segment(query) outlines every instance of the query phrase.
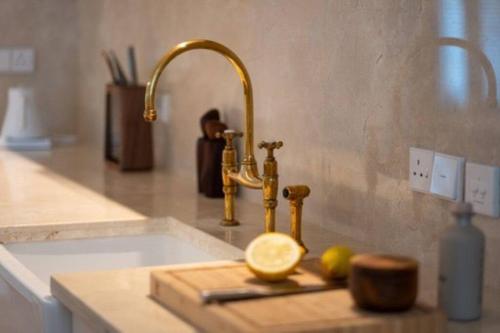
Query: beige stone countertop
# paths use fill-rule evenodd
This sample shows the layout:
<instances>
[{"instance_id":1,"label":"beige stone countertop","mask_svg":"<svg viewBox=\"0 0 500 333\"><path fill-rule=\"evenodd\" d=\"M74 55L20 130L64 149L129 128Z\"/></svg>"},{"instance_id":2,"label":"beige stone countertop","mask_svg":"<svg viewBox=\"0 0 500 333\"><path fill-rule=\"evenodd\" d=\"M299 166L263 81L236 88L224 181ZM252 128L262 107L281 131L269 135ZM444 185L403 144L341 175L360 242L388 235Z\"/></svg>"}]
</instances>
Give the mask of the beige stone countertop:
<instances>
[{"instance_id":1,"label":"beige stone countertop","mask_svg":"<svg viewBox=\"0 0 500 333\"><path fill-rule=\"evenodd\" d=\"M225 228L220 226L218 222L223 213L222 199L210 199L197 194L195 177L173 176L164 171L122 173L113 165L103 161L102 151L84 147L66 147L47 152L33 152L17 153L0 150L0 211L0 242L72 238L94 236L97 229L99 234L114 234L117 227L125 225L139 232L154 230L154 219L171 216L240 248L245 248L249 241L263 231L263 208L259 205L237 198L237 216L242 223L239 227ZM65 288L64 295L70 297L62 302L76 302L76 309L92 314L104 324L113 323L114 327L124 328L125 323L133 321L137 306L123 306L123 304L141 304L150 321L162 326L169 324L178 329L192 332L191 328L147 297L149 267L109 272L67 274L58 278ZM357 251L371 251L365 245L312 223L304 216L303 236L312 256L318 256L324 249L333 244L347 244ZM487 291L485 295L484 320L466 324L449 323L450 332L500 332L500 314L499 293ZM435 303L435 271L421 267L420 299L429 303ZM288 215L284 206L277 216L277 230L288 232ZM114 288L105 290L105 281L115 281ZM122 324L118 323L117 318L128 318ZM131 323L128 331L134 332L134 327ZM106 307L98 306L105 299ZM85 279L89 284L78 283ZM89 230L84 236L82 230ZM86 289L90 284L94 288ZM280 205L285 205L282 199Z\"/></svg>"},{"instance_id":2,"label":"beige stone countertop","mask_svg":"<svg viewBox=\"0 0 500 333\"><path fill-rule=\"evenodd\" d=\"M0 242L48 239L63 231L80 230L86 225L96 228L110 227L114 224L133 224L147 228L151 219L172 216L186 224L193 226L240 248L245 248L249 241L262 232L264 227L263 206L240 199L236 201L236 214L242 225L235 227L223 227L219 225L219 218L223 216L223 200L207 198L197 193L195 177L172 176L167 171L157 170L150 172L119 172L115 165L103 161L102 152L95 149L80 146L59 148L49 151L15 153L10 151L0 150L0 199ZM361 250L364 245L308 222L305 216L303 234L304 240L313 255L318 255L327 247L333 243L346 243ZM277 225L278 231L289 232L289 216L285 209L285 214L278 212ZM63 237L77 237L69 234ZM280 205L286 205L282 199Z\"/></svg>"},{"instance_id":3,"label":"beige stone countertop","mask_svg":"<svg viewBox=\"0 0 500 333\"><path fill-rule=\"evenodd\" d=\"M150 332L196 332L195 328L180 319L149 297L149 284L150 272L163 267L149 267L102 272L87 272L57 275L51 281L52 294L72 311L77 313L92 331L99 332L135 332L139 333ZM448 322L448 333L498 333L500 328L500 314L499 293L485 292L485 306L482 320L466 323Z\"/></svg>"}]
</instances>

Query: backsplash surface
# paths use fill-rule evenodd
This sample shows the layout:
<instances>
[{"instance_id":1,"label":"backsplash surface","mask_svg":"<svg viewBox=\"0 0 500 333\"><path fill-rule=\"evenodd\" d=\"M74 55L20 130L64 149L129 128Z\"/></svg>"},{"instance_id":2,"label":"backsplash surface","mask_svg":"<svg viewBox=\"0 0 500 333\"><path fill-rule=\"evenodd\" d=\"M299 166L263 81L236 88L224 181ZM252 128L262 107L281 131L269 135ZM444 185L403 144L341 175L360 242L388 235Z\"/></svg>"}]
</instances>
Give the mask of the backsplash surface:
<instances>
[{"instance_id":1,"label":"backsplash surface","mask_svg":"<svg viewBox=\"0 0 500 333\"><path fill-rule=\"evenodd\" d=\"M44 116L51 131L54 136L73 134L76 127L78 82L77 73L77 59L78 39L77 22L78 14L75 0L1 0L0 5L0 48L9 47L32 47L35 52L35 72L27 74L10 74L0 73L0 125L3 121L7 105L7 96L8 88L14 86L24 86L33 87L38 109Z\"/></svg>"},{"instance_id":2,"label":"backsplash surface","mask_svg":"<svg viewBox=\"0 0 500 333\"><path fill-rule=\"evenodd\" d=\"M310 185L312 192L304 207L305 223L316 223L367 243L377 250L416 256L435 271L439 233L452 222L448 202L410 191L407 176L409 147L413 146L465 157L470 161L500 166L500 109L498 105L500 61L500 4L494 0L469 1L465 0L289 1L163 0L76 0L69 2L78 14L62 35L66 44L77 40L78 110L76 120L79 136L86 143L103 146L104 86L110 80L99 50L113 48L124 64L126 47L132 43L136 48L140 81L145 82L157 60L176 43L193 38L206 38L221 42L236 52L246 65L254 84L255 122L255 141L282 139L286 145L276 154L279 162L280 186L302 183ZM172 107L169 122L155 124L156 153L159 164L173 172L195 174L195 138L200 136L198 119L210 107L219 107L231 127L242 129L243 95L237 75L224 58L208 51L197 51L177 57L163 74L160 88L171 95ZM500 247L500 220L477 216L476 221L487 236L486 284L500 289L500 268L496 263ZM285 200L280 200L280 223L287 223L288 214ZM254 201L261 200L258 192L244 191L244 195ZM256 152L260 164L265 153ZM64 118L68 127L72 121Z\"/></svg>"}]
</instances>

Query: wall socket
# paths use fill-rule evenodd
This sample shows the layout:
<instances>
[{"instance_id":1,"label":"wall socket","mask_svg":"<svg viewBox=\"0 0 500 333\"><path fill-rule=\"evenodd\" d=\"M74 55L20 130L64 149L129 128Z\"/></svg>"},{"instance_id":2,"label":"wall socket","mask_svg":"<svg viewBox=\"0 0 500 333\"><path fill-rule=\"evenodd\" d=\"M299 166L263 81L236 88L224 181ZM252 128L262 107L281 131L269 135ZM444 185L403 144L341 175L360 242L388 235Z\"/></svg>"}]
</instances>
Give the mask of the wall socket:
<instances>
[{"instance_id":1,"label":"wall socket","mask_svg":"<svg viewBox=\"0 0 500 333\"><path fill-rule=\"evenodd\" d=\"M11 54L10 50L6 49L0 49L0 73L5 72L9 72L10 70L10 62Z\"/></svg>"},{"instance_id":2,"label":"wall socket","mask_svg":"<svg viewBox=\"0 0 500 333\"><path fill-rule=\"evenodd\" d=\"M409 179L410 187L412 190L421 192L425 193L429 193L431 184L432 172L434 157L434 152L429 150L410 147L409 172Z\"/></svg>"},{"instance_id":3,"label":"wall socket","mask_svg":"<svg viewBox=\"0 0 500 333\"><path fill-rule=\"evenodd\" d=\"M465 201L470 202L473 206L473 210L477 213L499 218L500 214L500 168L496 167L467 162L466 165L466 178Z\"/></svg>"},{"instance_id":4,"label":"wall socket","mask_svg":"<svg viewBox=\"0 0 500 333\"><path fill-rule=\"evenodd\" d=\"M500 217L500 167L482 165L469 162L465 163L465 158L457 156L453 156L431 151L431 150L410 147L409 152L409 183L411 190L425 193L429 193L448 200L459 201L463 200L472 204L475 213L481 214L497 218Z\"/></svg>"},{"instance_id":5,"label":"wall socket","mask_svg":"<svg viewBox=\"0 0 500 333\"><path fill-rule=\"evenodd\" d=\"M34 70L35 56L35 52L33 48L29 47L17 47L15 48L0 48L0 73L32 73Z\"/></svg>"}]
</instances>

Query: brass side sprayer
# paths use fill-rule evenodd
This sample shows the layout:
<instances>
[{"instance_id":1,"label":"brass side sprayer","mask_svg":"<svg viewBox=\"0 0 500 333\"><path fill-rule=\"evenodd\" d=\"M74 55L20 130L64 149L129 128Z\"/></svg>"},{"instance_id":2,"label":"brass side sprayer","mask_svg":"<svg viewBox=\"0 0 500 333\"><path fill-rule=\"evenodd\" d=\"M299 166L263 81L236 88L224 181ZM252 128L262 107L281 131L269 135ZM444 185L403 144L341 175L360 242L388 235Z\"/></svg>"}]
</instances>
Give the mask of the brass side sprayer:
<instances>
[{"instance_id":1,"label":"brass side sprayer","mask_svg":"<svg viewBox=\"0 0 500 333\"><path fill-rule=\"evenodd\" d=\"M309 252L302 240L301 228L302 216L302 212L303 200L310 194L310 190L308 186L304 185L296 185L294 186L288 186L283 189L283 198L290 200L290 221L291 235L298 243L303 249L304 253Z\"/></svg>"}]
</instances>

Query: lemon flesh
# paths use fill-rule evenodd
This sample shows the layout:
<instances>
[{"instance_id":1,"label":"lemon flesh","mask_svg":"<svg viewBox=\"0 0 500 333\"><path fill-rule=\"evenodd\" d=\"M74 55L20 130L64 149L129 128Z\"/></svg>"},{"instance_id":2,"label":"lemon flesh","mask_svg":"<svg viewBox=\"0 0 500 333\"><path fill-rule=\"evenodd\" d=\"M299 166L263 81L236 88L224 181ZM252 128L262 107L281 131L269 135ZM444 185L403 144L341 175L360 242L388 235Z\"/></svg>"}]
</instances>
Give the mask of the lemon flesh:
<instances>
[{"instance_id":1,"label":"lemon flesh","mask_svg":"<svg viewBox=\"0 0 500 333\"><path fill-rule=\"evenodd\" d=\"M335 246L326 250L323 254L321 258L321 266L323 274L326 278L338 279L342 279L347 277L349 272L350 266L350 258L354 255L353 251L349 248L344 246Z\"/></svg>"},{"instance_id":2,"label":"lemon flesh","mask_svg":"<svg viewBox=\"0 0 500 333\"><path fill-rule=\"evenodd\" d=\"M248 246L245 252L246 263L248 268L259 278L266 281L274 282L283 280L295 270L301 259L302 253L300 246L293 238L285 234L273 232L263 234L254 239Z\"/></svg>"}]
</instances>

